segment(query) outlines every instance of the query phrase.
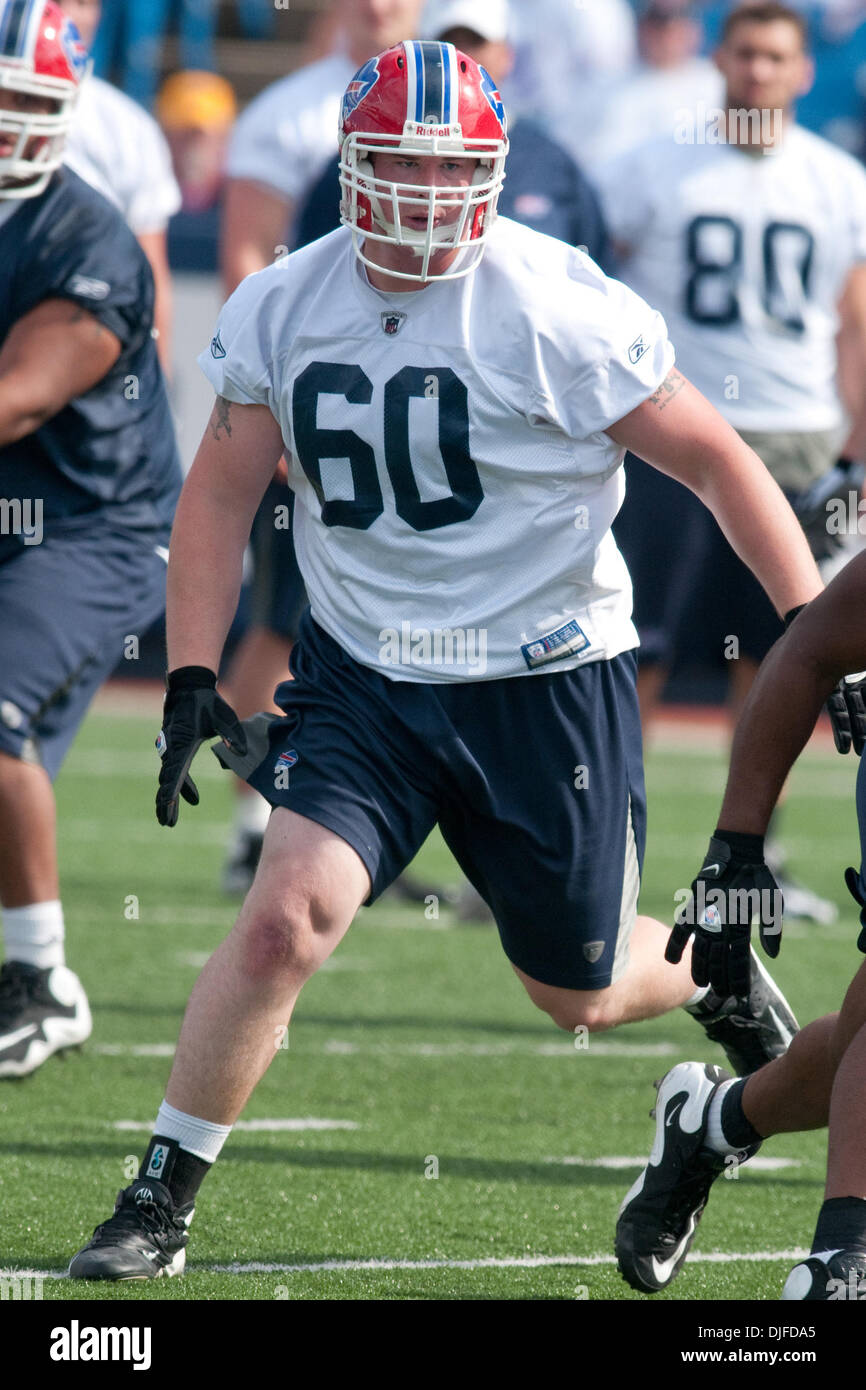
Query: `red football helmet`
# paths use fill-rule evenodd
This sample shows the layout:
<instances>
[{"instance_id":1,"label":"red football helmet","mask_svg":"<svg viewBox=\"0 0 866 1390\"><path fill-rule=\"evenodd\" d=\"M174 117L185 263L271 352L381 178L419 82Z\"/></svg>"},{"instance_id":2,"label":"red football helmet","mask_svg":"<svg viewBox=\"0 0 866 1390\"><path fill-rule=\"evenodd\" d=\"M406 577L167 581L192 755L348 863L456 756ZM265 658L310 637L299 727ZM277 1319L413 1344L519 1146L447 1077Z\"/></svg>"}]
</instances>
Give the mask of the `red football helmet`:
<instances>
[{"instance_id":1,"label":"red football helmet","mask_svg":"<svg viewBox=\"0 0 866 1390\"><path fill-rule=\"evenodd\" d=\"M62 161L64 146L81 81L88 70L88 59L75 26L53 0L0 0L0 199L27 198L38 196ZM50 100L54 108L50 114L3 109L2 93L9 91Z\"/></svg>"},{"instance_id":2,"label":"red football helmet","mask_svg":"<svg viewBox=\"0 0 866 1390\"><path fill-rule=\"evenodd\" d=\"M340 122L341 221L352 229L355 252L365 265L378 266L363 253L365 239L411 248L422 262L417 273L388 269L389 275L413 281L452 278L472 272L480 259L484 242L494 222L508 148L504 107L491 76L466 55L444 42L407 41L395 46L363 65L349 84L343 99ZM474 161L470 185L446 188L383 180L374 174L373 156L386 152L416 158L426 156ZM446 270L430 272L431 258L446 249L464 251ZM402 217L426 218L426 229L408 227L401 221Z\"/></svg>"}]
</instances>

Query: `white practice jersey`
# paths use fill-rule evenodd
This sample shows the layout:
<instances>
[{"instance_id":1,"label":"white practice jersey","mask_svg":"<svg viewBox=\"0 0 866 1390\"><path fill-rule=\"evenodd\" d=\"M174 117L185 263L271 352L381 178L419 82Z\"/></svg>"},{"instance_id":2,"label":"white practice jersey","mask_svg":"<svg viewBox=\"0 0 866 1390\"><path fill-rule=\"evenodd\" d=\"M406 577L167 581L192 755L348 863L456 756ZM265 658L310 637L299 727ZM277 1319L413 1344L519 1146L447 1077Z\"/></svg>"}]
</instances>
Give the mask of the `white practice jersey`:
<instances>
[{"instance_id":1,"label":"white practice jersey","mask_svg":"<svg viewBox=\"0 0 866 1390\"><path fill-rule=\"evenodd\" d=\"M498 218L475 272L413 292L386 295L372 288L352 249L350 232L344 227L245 280L223 309L211 348L198 360L217 392L233 402L267 404L281 425L296 499L293 537L315 620L356 660L398 680L459 681L563 670L637 646L628 572L609 529L624 497L623 451L603 432L649 397L670 370L674 356L660 315L580 252L505 218Z\"/></svg>"},{"instance_id":2,"label":"white practice jersey","mask_svg":"<svg viewBox=\"0 0 866 1390\"><path fill-rule=\"evenodd\" d=\"M803 128L792 126L777 149L765 155L722 144L665 139L652 142L595 171L611 234L633 251L622 266L623 279L664 313L679 367L736 428L766 431L818 431L836 428L843 419L835 382L838 303L852 267L866 258L866 172L852 157ZM712 124L700 135L715 135Z\"/></svg>"},{"instance_id":3,"label":"white practice jersey","mask_svg":"<svg viewBox=\"0 0 866 1390\"><path fill-rule=\"evenodd\" d=\"M338 53L304 67L266 88L240 116L232 133L227 160L227 177L258 182L272 189L288 201L294 202L302 197L338 149L338 127L342 96L357 67L346 54Z\"/></svg>"},{"instance_id":4,"label":"white practice jersey","mask_svg":"<svg viewBox=\"0 0 866 1390\"><path fill-rule=\"evenodd\" d=\"M118 208L132 231L138 236L165 230L169 220L181 207L182 197L173 172L170 150L160 128L152 116L126 94L99 78L91 77L82 84L63 161Z\"/></svg>"}]
</instances>

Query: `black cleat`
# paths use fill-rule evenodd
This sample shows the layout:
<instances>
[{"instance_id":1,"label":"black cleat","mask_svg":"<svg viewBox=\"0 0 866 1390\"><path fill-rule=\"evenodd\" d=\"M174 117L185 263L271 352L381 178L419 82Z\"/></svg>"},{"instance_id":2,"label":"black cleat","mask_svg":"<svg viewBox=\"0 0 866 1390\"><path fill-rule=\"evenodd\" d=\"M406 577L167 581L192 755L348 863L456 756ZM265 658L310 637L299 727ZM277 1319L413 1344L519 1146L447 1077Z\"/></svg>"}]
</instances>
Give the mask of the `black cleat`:
<instances>
[{"instance_id":1,"label":"black cleat","mask_svg":"<svg viewBox=\"0 0 866 1390\"><path fill-rule=\"evenodd\" d=\"M0 1078L19 1078L32 1073L52 1054L81 1044L91 1035L92 1023L88 1002L78 977L64 965L42 969L14 960L5 962L0 970Z\"/></svg>"},{"instance_id":2,"label":"black cleat","mask_svg":"<svg viewBox=\"0 0 866 1390\"><path fill-rule=\"evenodd\" d=\"M718 1086L731 1077L722 1068L692 1062L678 1064L660 1081L655 1111L656 1136L648 1164L626 1196L620 1208L615 1245L620 1273L633 1288L646 1293L658 1292L670 1284L683 1265L715 1178L726 1168L726 1158L704 1147L709 1103ZM755 1154L757 1145L737 1155L740 1162Z\"/></svg>"},{"instance_id":3,"label":"black cleat","mask_svg":"<svg viewBox=\"0 0 866 1390\"><path fill-rule=\"evenodd\" d=\"M698 1004L687 1010L703 1027L708 1037L722 1046L730 1064L739 1077L749 1075L786 1052L799 1027L793 1012L753 949L751 955L751 991L748 999L732 996L723 1000L712 991Z\"/></svg>"},{"instance_id":4,"label":"black cleat","mask_svg":"<svg viewBox=\"0 0 866 1390\"><path fill-rule=\"evenodd\" d=\"M96 1228L92 1240L74 1256L69 1267L69 1277L79 1279L127 1281L183 1274L189 1226L194 1212L193 1203L177 1209L169 1191L161 1182L149 1179L139 1179L118 1194L114 1215Z\"/></svg>"},{"instance_id":5,"label":"black cleat","mask_svg":"<svg viewBox=\"0 0 866 1390\"><path fill-rule=\"evenodd\" d=\"M251 888L258 867L263 845L264 833L245 831L237 836L223 867L221 882L222 892L228 896L245 896Z\"/></svg>"},{"instance_id":6,"label":"black cleat","mask_svg":"<svg viewBox=\"0 0 866 1390\"><path fill-rule=\"evenodd\" d=\"M788 1277L781 1296L782 1301L866 1301L866 1251L833 1250L812 1255L794 1267Z\"/></svg>"}]
</instances>

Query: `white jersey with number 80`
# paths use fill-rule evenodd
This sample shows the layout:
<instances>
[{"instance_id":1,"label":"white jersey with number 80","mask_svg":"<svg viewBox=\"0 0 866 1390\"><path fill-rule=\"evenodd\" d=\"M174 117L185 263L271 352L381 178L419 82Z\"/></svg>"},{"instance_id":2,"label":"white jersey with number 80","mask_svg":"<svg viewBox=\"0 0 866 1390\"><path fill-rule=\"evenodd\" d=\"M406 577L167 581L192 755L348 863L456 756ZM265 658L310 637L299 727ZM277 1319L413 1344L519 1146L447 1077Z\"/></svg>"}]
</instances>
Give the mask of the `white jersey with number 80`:
<instances>
[{"instance_id":1,"label":"white jersey with number 80","mask_svg":"<svg viewBox=\"0 0 866 1390\"><path fill-rule=\"evenodd\" d=\"M821 431L839 426L842 416L836 388L837 305L852 267L866 258L866 172L852 157L802 128L790 126L779 146L767 153L714 143L712 125L689 145L667 138L639 147L597 172L611 233L631 251L621 270L625 281L664 314L680 368L736 428L769 431Z\"/></svg>"}]
</instances>

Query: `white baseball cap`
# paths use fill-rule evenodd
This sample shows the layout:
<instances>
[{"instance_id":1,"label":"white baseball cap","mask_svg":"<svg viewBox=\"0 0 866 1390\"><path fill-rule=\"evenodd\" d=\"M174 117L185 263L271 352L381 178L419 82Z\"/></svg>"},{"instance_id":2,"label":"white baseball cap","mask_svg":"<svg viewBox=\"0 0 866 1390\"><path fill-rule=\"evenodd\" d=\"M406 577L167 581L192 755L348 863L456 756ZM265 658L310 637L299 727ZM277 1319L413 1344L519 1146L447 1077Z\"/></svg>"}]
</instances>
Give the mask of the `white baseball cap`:
<instances>
[{"instance_id":1,"label":"white baseball cap","mask_svg":"<svg viewBox=\"0 0 866 1390\"><path fill-rule=\"evenodd\" d=\"M424 39L437 40L445 33L456 28L467 28L478 34L483 40L490 42L500 42L508 39L510 30L508 0L428 0L420 20L420 36Z\"/></svg>"}]
</instances>

